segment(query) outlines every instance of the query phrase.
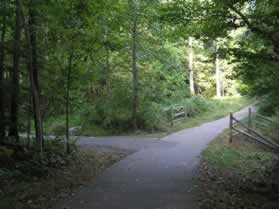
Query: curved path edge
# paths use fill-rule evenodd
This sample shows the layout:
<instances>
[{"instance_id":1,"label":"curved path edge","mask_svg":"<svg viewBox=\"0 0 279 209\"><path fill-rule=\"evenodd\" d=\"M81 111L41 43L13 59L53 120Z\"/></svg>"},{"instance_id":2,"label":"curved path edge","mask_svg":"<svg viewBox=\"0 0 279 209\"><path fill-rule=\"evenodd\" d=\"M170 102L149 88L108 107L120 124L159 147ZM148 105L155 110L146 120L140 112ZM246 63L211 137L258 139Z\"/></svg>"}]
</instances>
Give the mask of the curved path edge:
<instances>
[{"instance_id":1,"label":"curved path edge","mask_svg":"<svg viewBox=\"0 0 279 209\"><path fill-rule=\"evenodd\" d=\"M70 199L61 201L54 209L193 209L198 208L198 200L193 191L193 178L197 175L201 152L205 149L207 145L223 131L228 128L229 122L229 117L224 118L211 122L203 124L200 126L180 131L165 137L151 146L148 146L120 161L105 171L101 176L97 178L96 183L87 186L81 189L75 196ZM234 115L238 118L241 119L247 116L248 106Z\"/></svg>"}]
</instances>

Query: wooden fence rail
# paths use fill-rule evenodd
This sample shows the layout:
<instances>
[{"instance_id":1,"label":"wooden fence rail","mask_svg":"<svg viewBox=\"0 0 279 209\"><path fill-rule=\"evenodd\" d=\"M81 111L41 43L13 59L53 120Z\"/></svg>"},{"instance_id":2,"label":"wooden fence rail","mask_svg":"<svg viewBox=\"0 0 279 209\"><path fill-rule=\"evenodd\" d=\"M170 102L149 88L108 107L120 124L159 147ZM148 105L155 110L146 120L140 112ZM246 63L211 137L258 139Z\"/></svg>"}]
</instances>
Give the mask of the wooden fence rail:
<instances>
[{"instance_id":1,"label":"wooden fence rail","mask_svg":"<svg viewBox=\"0 0 279 209\"><path fill-rule=\"evenodd\" d=\"M263 119L266 121L268 121L276 125L279 125L279 122L266 117L259 114L255 114L255 116Z\"/></svg>"},{"instance_id":2,"label":"wooden fence rail","mask_svg":"<svg viewBox=\"0 0 279 209\"><path fill-rule=\"evenodd\" d=\"M165 112L169 114L170 124L172 128L174 126L174 122L179 121L179 120L184 119L188 117L188 112L186 106L179 106L175 107L172 107L164 111Z\"/></svg>"},{"instance_id":3,"label":"wooden fence rail","mask_svg":"<svg viewBox=\"0 0 279 209\"><path fill-rule=\"evenodd\" d=\"M249 108L248 117L248 123L247 125L243 122L235 118L233 114L231 112L230 117L230 140L231 144L233 141L233 137L236 135L237 135L241 134L250 138L258 142L278 151L279 151L279 144L276 143L271 139L263 134L258 132L257 130L253 129L253 122L256 123L256 121L253 121L253 113L251 108ZM260 117L266 120L275 124L279 125L279 123L263 116L258 114L255 114L255 116ZM238 128L234 126L240 126L240 128ZM242 128L244 129L242 130L243 129L239 129ZM236 132L236 134L233 133Z\"/></svg>"}]
</instances>

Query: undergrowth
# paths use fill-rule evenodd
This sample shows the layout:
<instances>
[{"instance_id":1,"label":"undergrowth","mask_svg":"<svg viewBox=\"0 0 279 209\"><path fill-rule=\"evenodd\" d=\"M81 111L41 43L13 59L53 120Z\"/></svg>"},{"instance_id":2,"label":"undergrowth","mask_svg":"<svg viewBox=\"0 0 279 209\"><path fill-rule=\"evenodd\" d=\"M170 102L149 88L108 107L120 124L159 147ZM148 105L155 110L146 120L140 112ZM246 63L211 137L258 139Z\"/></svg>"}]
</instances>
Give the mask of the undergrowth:
<instances>
[{"instance_id":1,"label":"undergrowth","mask_svg":"<svg viewBox=\"0 0 279 209\"><path fill-rule=\"evenodd\" d=\"M59 141L48 141L45 146L46 153L45 151L42 161L38 154L34 152L33 153L17 151L4 147L0 147L0 208L7 209L50 209L58 200L73 196L78 188L91 182L94 181L95 177L99 174L106 168L115 162L120 160L121 156L116 156L108 154L96 154L95 151L90 149L83 151L77 150L75 145L70 146L74 151L69 155L65 154L64 149L64 144Z\"/></svg>"},{"instance_id":2,"label":"undergrowth","mask_svg":"<svg viewBox=\"0 0 279 209\"><path fill-rule=\"evenodd\" d=\"M88 106L78 114L74 114L70 117L71 127L82 127L76 135L93 136L124 135L135 135L156 134L161 136L164 133L174 132L186 128L192 127L208 121L220 118L226 115L230 112L234 112L251 103L252 103L253 99L246 97L226 97L219 99L207 99L200 96L194 96L196 97L188 98L180 102L160 104L155 102L142 103L144 104L139 107L138 119L139 129L135 132L132 127L131 116L128 110L116 107L112 111L110 107L106 107L106 111L94 108L94 106ZM65 134L65 116L58 116L56 117L51 117L45 124L45 129L48 134L61 135ZM188 117L175 124L171 128L169 114L165 110L177 107L178 106L184 106L187 110Z\"/></svg>"},{"instance_id":3,"label":"undergrowth","mask_svg":"<svg viewBox=\"0 0 279 209\"><path fill-rule=\"evenodd\" d=\"M200 167L200 173L198 183L198 191L200 195L200 209L222 209L232 209L244 208L251 209L257 208L262 209L277 209L278 203L278 192L275 191L273 186L274 184L273 172L274 166L274 152L242 136L234 137L233 143L229 143L229 131L226 131L220 135L204 150Z\"/></svg>"}]
</instances>

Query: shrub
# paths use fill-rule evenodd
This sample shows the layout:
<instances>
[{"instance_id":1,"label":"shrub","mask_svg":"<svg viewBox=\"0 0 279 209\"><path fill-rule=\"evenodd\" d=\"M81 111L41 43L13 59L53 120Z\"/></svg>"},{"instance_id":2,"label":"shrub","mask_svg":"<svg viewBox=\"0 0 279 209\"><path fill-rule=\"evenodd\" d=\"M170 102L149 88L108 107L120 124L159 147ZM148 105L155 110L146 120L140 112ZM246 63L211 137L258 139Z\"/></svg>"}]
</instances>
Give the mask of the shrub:
<instances>
[{"instance_id":1,"label":"shrub","mask_svg":"<svg viewBox=\"0 0 279 209\"><path fill-rule=\"evenodd\" d=\"M160 104L153 102L149 102L144 105L142 110L140 111L141 113L139 116L143 122L143 124L142 124L144 129L150 131L158 130L162 130L166 121L166 119L163 115L162 107Z\"/></svg>"},{"instance_id":2,"label":"shrub","mask_svg":"<svg viewBox=\"0 0 279 209\"><path fill-rule=\"evenodd\" d=\"M208 101L204 98L200 96L196 96L189 98L185 100L184 104L187 110L188 116L191 117L195 116L197 114L205 111L208 110L209 106L209 105Z\"/></svg>"},{"instance_id":3,"label":"shrub","mask_svg":"<svg viewBox=\"0 0 279 209\"><path fill-rule=\"evenodd\" d=\"M270 94L264 97L263 98L258 105L259 111L260 113L264 115L271 116L277 113L275 112L279 110L279 99L277 95L275 94Z\"/></svg>"}]
</instances>

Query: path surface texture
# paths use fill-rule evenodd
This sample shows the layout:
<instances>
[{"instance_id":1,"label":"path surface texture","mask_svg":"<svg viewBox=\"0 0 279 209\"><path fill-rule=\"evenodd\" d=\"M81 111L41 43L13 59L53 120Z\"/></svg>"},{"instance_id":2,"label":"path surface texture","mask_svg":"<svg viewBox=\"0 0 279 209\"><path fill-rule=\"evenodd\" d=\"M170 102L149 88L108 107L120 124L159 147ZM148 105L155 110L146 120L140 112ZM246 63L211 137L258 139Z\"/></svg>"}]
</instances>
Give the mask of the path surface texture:
<instances>
[{"instance_id":1,"label":"path surface texture","mask_svg":"<svg viewBox=\"0 0 279 209\"><path fill-rule=\"evenodd\" d=\"M54 208L57 209L193 209L197 208L198 202L198 197L192 192L193 186L193 179L197 173L201 153L211 141L225 129L228 128L229 120L227 117L200 126L184 130L170 135L159 140L153 139L143 139L130 137L110 138L105 138L101 139L95 138L81 138L79 142L82 145L115 146L121 148L134 150L135 152L105 171L97 180L94 184L82 188L75 196L68 200L63 201ZM247 107L235 115L237 118L241 119L247 115Z\"/></svg>"}]
</instances>

